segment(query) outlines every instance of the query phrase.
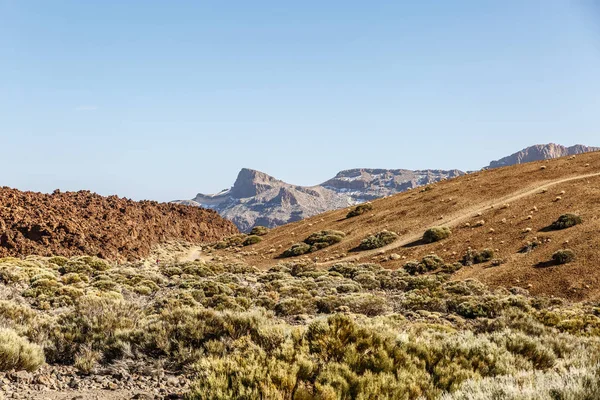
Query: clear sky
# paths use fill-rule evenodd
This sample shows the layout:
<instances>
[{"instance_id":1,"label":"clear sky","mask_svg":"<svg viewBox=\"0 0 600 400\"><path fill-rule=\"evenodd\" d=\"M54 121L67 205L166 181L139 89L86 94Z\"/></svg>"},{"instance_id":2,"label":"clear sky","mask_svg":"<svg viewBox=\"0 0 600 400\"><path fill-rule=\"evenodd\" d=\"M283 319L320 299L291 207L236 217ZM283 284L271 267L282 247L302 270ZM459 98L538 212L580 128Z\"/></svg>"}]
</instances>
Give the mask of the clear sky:
<instances>
[{"instance_id":1,"label":"clear sky","mask_svg":"<svg viewBox=\"0 0 600 400\"><path fill-rule=\"evenodd\" d=\"M241 167L258 169L292 183L307 185L323 182L340 170L355 167L477 169L531 144L548 143L600 145L600 8L594 0L418 1L234 1L0 0L0 185L39 191L88 189L102 194L163 201L193 197L197 192L213 193L231 185Z\"/></svg>"}]
</instances>

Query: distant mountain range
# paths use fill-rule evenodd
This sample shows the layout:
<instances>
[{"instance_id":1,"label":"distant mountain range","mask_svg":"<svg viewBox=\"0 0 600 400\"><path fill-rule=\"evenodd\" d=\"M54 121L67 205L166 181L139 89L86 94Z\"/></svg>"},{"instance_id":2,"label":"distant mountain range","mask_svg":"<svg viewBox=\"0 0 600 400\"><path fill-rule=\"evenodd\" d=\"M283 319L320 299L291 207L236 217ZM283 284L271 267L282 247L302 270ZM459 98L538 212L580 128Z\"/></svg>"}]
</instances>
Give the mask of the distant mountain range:
<instances>
[{"instance_id":1,"label":"distant mountain range","mask_svg":"<svg viewBox=\"0 0 600 400\"><path fill-rule=\"evenodd\" d=\"M335 177L321 184L308 187L286 183L260 171L245 168L240 171L234 184L231 188L212 195L199 194L191 200L180 200L175 203L204 207L215 210L222 216L232 221L242 231L248 231L256 225L273 227L300 220L327 211L341 208L397 193L464 174L461 170L421 170L417 171L398 169L352 169L339 172ZM529 147L507 157L491 162L487 168L494 168L599 150L600 148L579 145L567 147L551 143Z\"/></svg>"},{"instance_id":2,"label":"distant mountain range","mask_svg":"<svg viewBox=\"0 0 600 400\"><path fill-rule=\"evenodd\" d=\"M489 168L496 168L529 162L575 155L588 152L600 150L600 147L592 147L581 145L575 145L570 147L566 147L558 144L551 143L549 144L531 146L511 155L496 161L492 161L488 167Z\"/></svg>"}]
</instances>

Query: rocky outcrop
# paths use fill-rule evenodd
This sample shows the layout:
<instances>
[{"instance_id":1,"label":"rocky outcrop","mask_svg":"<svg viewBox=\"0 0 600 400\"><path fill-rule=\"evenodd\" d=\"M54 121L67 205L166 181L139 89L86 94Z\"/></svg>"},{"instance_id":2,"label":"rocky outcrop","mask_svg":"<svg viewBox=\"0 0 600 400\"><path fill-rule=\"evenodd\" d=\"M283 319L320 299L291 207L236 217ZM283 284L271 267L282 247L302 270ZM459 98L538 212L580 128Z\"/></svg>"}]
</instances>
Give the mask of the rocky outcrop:
<instances>
[{"instance_id":1,"label":"rocky outcrop","mask_svg":"<svg viewBox=\"0 0 600 400\"><path fill-rule=\"evenodd\" d=\"M592 147L581 145L576 145L568 147L552 143L544 144L531 146L509 156L496 161L492 161L487 168L491 169L523 163L543 160L575 155L588 152L600 150L600 147Z\"/></svg>"},{"instance_id":2,"label":"rocky outcrop","mask_svg":"<svg viewBox=\"0 0 600 400\"><path fill-rule=\"evenodd\" d=\"M35 254L42 255L94 255L109 259L137 259L149 255L151 248L160 243L173 240L196 242L212 242L237 232L236 227L213 211L202 208L149 201L137 202L115 196L105 197L86 191L46 194L20 191L4 187L0 189L0 257Z\"/></svg>"},{"instance_id":3,"label":"rocky outcrop","mask_svg":"<svg viewBox=\"0 0 600 400\"><path fill-rule=\"evenodd\" d=\"M414 171L404 170L366 169L354 169L340 172L333 178L319 185L306 187L289 184L258 171L244 168L239 173L234 185L229 189L213 195L198 194L193 200L176 201L182 204L203 206L218 211L221 215L235 223L240 230L249 231L253 226L260 225L273 227L305 218L330 210L337 209L373 199L389 195L425 184L460 175L463 172L456 170L446 171L436 170Z\"/></svg>"}]
</instances>

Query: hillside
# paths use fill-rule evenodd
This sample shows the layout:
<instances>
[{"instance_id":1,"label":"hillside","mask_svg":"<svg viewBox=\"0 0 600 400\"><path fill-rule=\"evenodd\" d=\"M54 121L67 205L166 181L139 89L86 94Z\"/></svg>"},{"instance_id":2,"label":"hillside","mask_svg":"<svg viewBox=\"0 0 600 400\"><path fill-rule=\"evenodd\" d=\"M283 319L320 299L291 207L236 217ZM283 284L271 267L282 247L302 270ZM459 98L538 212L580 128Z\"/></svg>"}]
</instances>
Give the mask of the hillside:
<instances>
[{"instance_id":1,"label":"hillside","mask_svg":"<svg viewBox=\"0 0 600 400\"><path fill-rule=\"evenodd\" d=\"M200 208L147 201L137 202L115 196L105 197L87 191L46 194L21 191L4 187L0 189L0 257L37 255L93 255L109 259L137 259L147 256L155 245L172 240L179 240L198 243L212 241L237 232L236 227L213 211Z\"/></svg>"},{"instance_id":2,"label":"hillside","mask_svg":"<svg viewBox=\"0 0 600 400\"><path fill-rule=\"evenodd\" d=\"M182 200L175 203L205 207L218 211L220 215L234 222L241 231L248 231L256 225L273 227L300 220L330 210L342 208L354 204L389 195L412 188L463 174L461 171L426 170L422 171L371 169L354 169L339 172L335 177L319 185L308 187L289 184L259 171L244 168L239 173L234 185L229 189L213 195L198 194L193 200Z\"/></svg>"},{"instance_id":3,"label":"hillside","mask_svg":"<svg viewBox=\"0 0 600 400\"><path fill-rule=\"evenodd\" d=\"M244 250L253 250L244 259L249 263L265 268L275 264L280 254L294 243L302 241L312 233L325 229L342 231L346 235L341 242L310 254L310 259L324 267L340 261L381 262L385 268L398 269L410 260L418 260L429 253L435 253L448 262L459 262L470 247L476 250L491 248L502 265L492 268L489 262L463 268L454 275L454 279L474 278L494 287L522 287L534 294L554 295L575 299L600 299L600 258L597 233L600 227L600 153L596 152L577 156L537 162L478 172L430 185L424 189L410 191L372 202L373 210L357 217L347 219L346 215L351 208L333 211L274 229L262 237L263 241ZM362 239L383 229L398 233L399 239L386 247L365 251L354 251ZM575 213L582 216L583 224L559 231L544 231L560 214ZM435 226L447 226L454 232L448 239L432 244L424 244L419 241L426 229ZM573 250L578 258L568 265L555 266L548 262L554 252L565 247ZM540 241L538 247L527 253L518 252L529 242ZM478 221L484 221L482 225L477 227Z\"/></svg>"}]
</instances>

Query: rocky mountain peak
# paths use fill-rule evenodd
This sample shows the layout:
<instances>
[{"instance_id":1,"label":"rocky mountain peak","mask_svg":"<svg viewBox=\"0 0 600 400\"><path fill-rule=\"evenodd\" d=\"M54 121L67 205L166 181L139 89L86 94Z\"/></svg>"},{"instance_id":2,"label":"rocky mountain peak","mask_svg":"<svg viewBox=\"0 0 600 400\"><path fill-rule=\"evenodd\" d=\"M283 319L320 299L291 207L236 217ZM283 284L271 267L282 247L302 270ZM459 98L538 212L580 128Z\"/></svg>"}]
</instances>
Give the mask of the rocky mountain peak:
<instances>
[{"instance_id":1,"label":"rocky mountain peak","mask_svg":"<svg viewBox=\"0 0 600 400\"><path fill-rule=\"evenodd\" d=\"M247 168L242 168L239 173L235 182L231 189L230 195L235 198L247 198L256 196L277 186L281 185L282 182L269 175L259 171Z\"/></svg>"}]
</instances>

